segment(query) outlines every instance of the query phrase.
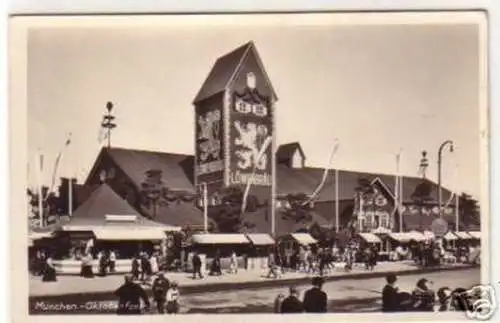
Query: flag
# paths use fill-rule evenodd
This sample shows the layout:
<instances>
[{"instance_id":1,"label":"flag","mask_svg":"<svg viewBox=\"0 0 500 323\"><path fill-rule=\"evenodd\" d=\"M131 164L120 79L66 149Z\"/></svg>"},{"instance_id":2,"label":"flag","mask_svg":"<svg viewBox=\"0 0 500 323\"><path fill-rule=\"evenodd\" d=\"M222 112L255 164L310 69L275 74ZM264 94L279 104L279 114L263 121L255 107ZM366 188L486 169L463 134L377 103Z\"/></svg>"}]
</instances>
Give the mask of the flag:
<instances>
[{"instance_id":1,"label":"flag","mask_svg":"<svg viewBox=\"0 0 500 323\"><path fill-rule=\"evenodd\" d=\"M72 134L70 133L69 133L67 138L62 149L59 153L56 159L53 172L52 175L50 190L51 191L53 191L54 188L57 175L57 172L59 167L60 161L64 153L65 149L69 146L71 142L71 138Z\"/></svg>"}]
</instances>

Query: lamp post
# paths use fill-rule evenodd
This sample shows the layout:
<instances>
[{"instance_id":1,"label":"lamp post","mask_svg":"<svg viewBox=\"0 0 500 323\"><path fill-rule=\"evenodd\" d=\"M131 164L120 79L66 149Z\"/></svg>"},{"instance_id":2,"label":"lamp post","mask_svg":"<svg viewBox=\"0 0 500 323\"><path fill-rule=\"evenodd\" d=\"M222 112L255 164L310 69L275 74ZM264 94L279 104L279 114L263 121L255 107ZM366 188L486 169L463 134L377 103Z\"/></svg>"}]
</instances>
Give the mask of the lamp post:
<instances>
[{"instance_id":1,"label":"lamp post","mask_svg":"<svg viewBox=\"0 0 500 323\"><path fill-rule=\"evenodd\" d=\"M442 189L441 185L442 163L442 157L443 149L447 146L449 146L449 151L453 153L454 147L453 141L449 140L445 140L440 146L438 152L438 200L439 206L438 204L439 214L440 219L442 216Z\"/></svg>"}]
</instances>

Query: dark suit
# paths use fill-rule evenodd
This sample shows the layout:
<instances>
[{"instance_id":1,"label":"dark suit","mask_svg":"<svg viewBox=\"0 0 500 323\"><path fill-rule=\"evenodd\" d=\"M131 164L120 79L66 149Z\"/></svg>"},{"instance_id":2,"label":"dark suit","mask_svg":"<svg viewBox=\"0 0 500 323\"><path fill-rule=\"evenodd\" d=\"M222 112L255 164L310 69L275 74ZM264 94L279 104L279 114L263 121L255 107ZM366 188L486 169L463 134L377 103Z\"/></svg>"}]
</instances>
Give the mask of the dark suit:
<instances>
[{"instance_id":1,"label":"dark suit","mask_svg":"<svg viewBox=\"0 0 500 323\"><path fill-rule=\"evenodd\" d=\"M144 303L146 308L149 308L150 304L146 293L140 285L130 282L122 285L120 288L115 291L115 295L119 298L118 305L117 314L141 314L141 310L140 301L142 299Z\"/></svg>"},{"instance_id":2,"label":"dark suit","mask_svg":"<svg viewBox=\"0 0 500 323\"><path fill-rule=\"evenodd\" d=\"M387 312L399 311L399 299L397 289L391 285L387 284L383 289L382 294L382 311Z\"/></svg>"},{"instance_id":3,"label":"dark suit","mask_svg":"<svg viewBox=\"0 0 500 323\"><path fill-rule=\"evenodd\" d=\"M299 313L303 312L303 305L301 301L295 296L288 296L288 297L284 299L281 305L281 313Z\"/></svg>"},{"instance_id":4,"label":"dark suit","mask_svg":"<svg viewBox=\"0 0 500 323\"><path fill-rule=\"evenodd\" d=\"M327 297L326 293L316 286L306 291L304 298L303 305L305 312L312 313L327 313Z\"/></svg>"}]
</instances>

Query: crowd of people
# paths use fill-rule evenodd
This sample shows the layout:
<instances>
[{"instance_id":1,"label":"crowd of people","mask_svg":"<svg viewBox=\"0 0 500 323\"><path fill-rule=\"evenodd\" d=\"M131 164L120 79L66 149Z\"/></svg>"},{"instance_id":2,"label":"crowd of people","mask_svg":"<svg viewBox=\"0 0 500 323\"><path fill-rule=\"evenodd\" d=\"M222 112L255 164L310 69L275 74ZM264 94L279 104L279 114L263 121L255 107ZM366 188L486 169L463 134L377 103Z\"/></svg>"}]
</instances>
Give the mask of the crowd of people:
<instances>
[{"instance_id":1,"label":"crowd of people","mask_svg":"<svg viewBox=\"0 0 500 323\"><path fill-rule=\"evenodd\" d=\"M424 278L418 280L414 290L410 292L406 291L401 291L397 285L397 277L393 274L389 274L386 278L387 283L383 289L382 294L382 312L417 311L421 312L432 311L461 311L472 310L475 295L471 295L466 288L456 288L452 289L446 286L440 287L437 291L433 288L434 282Z\"/></svg>"}]
</instances>

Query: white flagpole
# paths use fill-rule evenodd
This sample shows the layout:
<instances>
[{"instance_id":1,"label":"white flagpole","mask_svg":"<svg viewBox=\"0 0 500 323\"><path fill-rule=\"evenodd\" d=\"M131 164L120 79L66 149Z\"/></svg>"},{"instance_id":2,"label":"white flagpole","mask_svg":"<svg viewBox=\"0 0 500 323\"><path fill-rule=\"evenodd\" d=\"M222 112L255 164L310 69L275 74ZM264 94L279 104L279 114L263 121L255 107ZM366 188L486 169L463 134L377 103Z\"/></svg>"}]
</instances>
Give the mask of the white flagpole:
<instances>
[{"instance_id":1,"label":"white flagpole","mask_svg":"<svg viewBox=\"0 0 500 323\"><path fill-rule=\"evenodd\" d=\"M40 227L43 228L44 226L44 219L43 200L43 195L42 197L43 192L42 188L43 182L43 156L41 152L41 150L38 150L36 166L38 186L38 202Z\"/></svg>"},{"instance_id":2,"label":"white flagpole","mask_svg":"<svg viewBox=\"0 0 500 323\"><path fill-rule=\"evenodd\" d=\"M456 220L455 231L458 232L459 230L459 195L457 194L455 194L455 214Z\"/></svg>"},{"instance_id":3,"label":"white flagpole","mask_svg":"<svg viewBox=\"0 0 500 323\"><path fill-rule=\"evenodd\" d=\"M338 234L340 227L340 223L339 204L339 172L338 168L335 168L335 215L336 227L336 231Z\"/></svg>"}]
</instances>

